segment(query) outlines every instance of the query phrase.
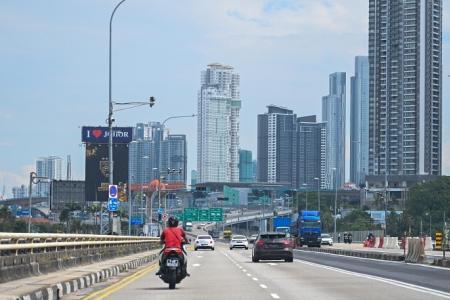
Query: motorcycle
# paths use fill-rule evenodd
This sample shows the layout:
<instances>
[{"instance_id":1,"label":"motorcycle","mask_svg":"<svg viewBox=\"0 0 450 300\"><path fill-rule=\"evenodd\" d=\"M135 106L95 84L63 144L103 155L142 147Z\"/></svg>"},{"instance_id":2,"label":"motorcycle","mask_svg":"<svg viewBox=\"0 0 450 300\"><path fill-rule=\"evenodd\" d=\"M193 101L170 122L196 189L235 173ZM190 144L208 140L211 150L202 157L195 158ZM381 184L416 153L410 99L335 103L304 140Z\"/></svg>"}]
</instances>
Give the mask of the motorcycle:
<instances>
[{"instance_id":1,"label":"motorcycle","mask_svg":"<svg viewBox=\"0 0 450 300\"><path fill-rule=\"evenodd\" d=\"M185 257L182 249L178 248L165 248L163 251L163 258L161 264L162 269L162 273L160 277L165 283L169 284L169 289L175 289L176 284L180 283L187 275L186 264Z\"/></svg>"}]
</instances>

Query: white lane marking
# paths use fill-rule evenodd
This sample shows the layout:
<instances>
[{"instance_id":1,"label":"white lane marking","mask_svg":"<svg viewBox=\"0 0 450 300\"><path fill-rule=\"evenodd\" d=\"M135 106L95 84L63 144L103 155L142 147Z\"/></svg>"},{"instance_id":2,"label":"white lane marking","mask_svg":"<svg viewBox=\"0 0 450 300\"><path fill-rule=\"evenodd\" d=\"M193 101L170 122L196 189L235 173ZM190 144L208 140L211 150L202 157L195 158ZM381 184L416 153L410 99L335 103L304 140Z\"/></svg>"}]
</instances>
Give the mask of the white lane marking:
<instances>
[{"instance_id":1,"label":"white lane marking","mask_svg":"<svg viewBox=\"0 0 450 300\"><path fill-rule=\"evenodd\" d=\"M204 257L200 255L198 256L196 257L198 258L202 258Z\"/></svg>"},{"instance_id":2,"label":"white lane marking","mask_svg":"<svg viewBox=\"0 0 450 300\"><path fill-rule=\"evenodd\" d=\"M380 277L346 270L313 263L306 261L295 259L295 261L304 264L325 269L334 271L345 274L363 278L370 279L378 281L400 287L436 296L442 297L446 299L450 299L450 293L448 293L428 288L412 284L391 279L387 279Z\"/></svg>"},{"instance_id":3,"label":"white lane marking","mask_svg":"<svg viewBox=\"0 0 450 300\"><path fill-rule=\"evenodd\" d=\"M250 273L246 273L247 276L251 277L252 275Z\"/></svg>"},{"instance_id":4,"label":"white lane marking","mask_svg":"<svg viewBox=\"0 0 450 300\"><path fill-rule=\"evenodd\" d=\"M449 268L430 265L411 263L406 263L403 261L392 261L379 259L369 258L350 256L346 256L338 254L322 252L309 251L307 250L293 249L293 251L294 251L302 253L310 253L319 255L323 255L336 256L352 259L363 260L367 260L376 261L380 263L392 264L413 265L417 267L430 268L444 270L450 272Z\"/></svg>"},{"instance_id":5,"label":"white lane marking","mask_svg":"<svg viewBox=\"0 0 450 300\"><path fill-rule=\"evenodd\" d=\"M276 299L280 299L280 298L277 294L273 293L270 294L272 298Z\"/></svg>"},{"instance_id":6,"label":"white lane marking","mask_svg":"<svg viewBox=\"0 0 450 300\"><path fill-rule=\"evenodd\" d=\"M260 284L260 287L264 289L267 289L267 286L263 284Z\"/></svg>"},{"instance_id":7,"label":"white lane marking","mask_svg":"<svg viewBox=\"0 0 450 300\"><path fill-rule=\"evenodd\" d=\"M194 267L199 267L201 265L197 263L192 265Z\"/></svg>"},{"instance_id":8,"label":"white lane marking","mask_svg":"<svg viewBox=\"0 0 450 300\"><path fill-rule=\"evenodd\" d=\"M274 263L268 263L268 265L272 266L276 266L278 264Z\"/></svg>"},{"instance_id":9,"label":"white lane marking","mask_svg":"<svg viewBox=\"0 0 450 300\"><path fill-rule=\"evenodd\" d=\"M258 278L255 277L251 278L255 281L258 281Z\"/></svg>"},{"instance_id":10,"label":"white lane marking","mask_svg":"<svg viewBox=\"0 0 450 300\"><path fill-rule=\"evenodd\" d=\"M243 272L247 272L247 270L246 269L242 269Z\"/></svg>"}]
</instances>

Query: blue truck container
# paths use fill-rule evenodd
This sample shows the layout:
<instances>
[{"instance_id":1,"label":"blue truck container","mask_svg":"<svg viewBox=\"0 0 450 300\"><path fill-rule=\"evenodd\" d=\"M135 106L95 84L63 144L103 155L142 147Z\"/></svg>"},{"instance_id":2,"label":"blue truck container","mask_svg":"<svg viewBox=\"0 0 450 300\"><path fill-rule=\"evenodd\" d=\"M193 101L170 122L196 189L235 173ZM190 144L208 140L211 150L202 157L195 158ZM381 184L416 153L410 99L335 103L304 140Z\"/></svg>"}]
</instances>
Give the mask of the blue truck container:
<instances>
[{"instance_id":1,"label":"blue truck container","mask_svg":"<svg viewBox=\"0 0 450 300\"><path fill-rule=\"evenodd\" d=\"M320 211L309 211L303 210L296 214L292 220L291 225L291 233L296 239L297 245L301 247L306 244L309 247L321 247L321 228Z\"/></svg>"},{"instance_id":2,"label":"blue truck container","mask_svg":"<svg viewBox=\"0 0 450 300\"><path fill-rule=\"evenodd\" d=\"M273 227L275 232L282 232L290 235L291 216L278 216L273 219Z\"/></svg>"}]
</instances>

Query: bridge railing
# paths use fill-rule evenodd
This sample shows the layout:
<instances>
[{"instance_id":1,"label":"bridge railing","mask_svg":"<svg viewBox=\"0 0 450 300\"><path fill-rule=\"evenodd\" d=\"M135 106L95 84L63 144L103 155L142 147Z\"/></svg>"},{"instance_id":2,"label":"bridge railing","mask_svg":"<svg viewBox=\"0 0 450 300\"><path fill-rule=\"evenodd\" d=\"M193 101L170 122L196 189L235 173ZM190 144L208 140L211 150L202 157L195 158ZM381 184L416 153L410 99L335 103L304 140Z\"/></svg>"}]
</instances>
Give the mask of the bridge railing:
<instances>
[{"instance_id":1,"label":"bridge railing","mask_svg":"<svg viewBox=\"0 0 450 300\"><path fill-rule=\"evenodd\" d=\"M33 234L11 233L0 233L0 282L4 282L39 274L52 272L74 266L93 263L112 258L160 248L159 238L151 237L116 236L98 235L64 234Z\"/></svg>"}]
</instances>

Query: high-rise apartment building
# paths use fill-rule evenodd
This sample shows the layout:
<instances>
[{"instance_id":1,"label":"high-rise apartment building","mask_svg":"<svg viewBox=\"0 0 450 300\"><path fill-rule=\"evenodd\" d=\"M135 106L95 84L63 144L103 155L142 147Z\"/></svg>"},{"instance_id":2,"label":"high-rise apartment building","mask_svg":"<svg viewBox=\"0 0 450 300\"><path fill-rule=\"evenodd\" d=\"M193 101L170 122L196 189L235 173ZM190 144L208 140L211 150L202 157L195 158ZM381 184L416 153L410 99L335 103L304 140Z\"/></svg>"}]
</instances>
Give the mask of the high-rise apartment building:
<instances>
[{"instance_id":1,"label":"high-rise apartment building","mask_svg":"<svg viewBox=\"0 0 450 300\"><path fill-rule=\"evenodd\" d=\"M369 173L375 175L394 175L441 174L442 138L442 0L369 0L369 164Z\"/></svg>"},{"instance_id":2,"label":"high-rise apartment building","mask_svg":"<svg viewBox=\"0 0 450 300\"><path fill-rule=\"evenodd\" d=\"M293 111L289 109L269 104L267 113L258 115L257 152L257 178L259 182L278 183L283 183L288 184L294 188L296 184L296 173L294 168L296 161L296 149L295 145L296 135L296 122L297 118Z\"/></svg>"},{"instance_id":3,"label":"high-rise apartment building","mask_svg":"<svg viewBox=\"0 0 450 300\"><path fill-rule=\"evenodd\" d=\"M155 152L154 147L155 142L151 140L143 140L141 139L132 141L129 145L129 172L130 182L133 184L140 184L147 183L154 179L158 177L158 162L155 163L151 156L151 154Z\"/></svg>"},{"instance_id":4,"label":"high-rise apartment building","mask_svg":"<svg viewBox=\"0 0 450 300\"><path fill-rule=\"evenodd\" d=\"M173 134L167 136L161 143L161 156L160 165L161 175L165 177L165 182L172 183L186 183L187 177L187 150L186 135L179 135ZM166 171L170 168L170 172Z\"/></svg>"},{"instance_id":5,"label":"high-rise apartment building","mask_svg":"<svg viewBox=\"0 0 450 300\"><path fill-rule=\"evenodd\" d=\"M134 139L129 146L129 174L131 183L148 183L163 176L166 182L181 182L186 183L187 154L186 135L172 135L164 136L164 126L158 122L150 122L148 123L138 123L134 130ZM177 170L177 172L167 172L168 168Z\"/></svg>"},{"instance_id":6,"label":"high-rise apartment building","mask_svg":"<svg viewBox=\"0 0 450 300\"><path fill-rule=\"evenodd\" d=\"M337 72L331 74L329 77L329 95L322 97L322 121L326 123L326 167L325 186L329 189L339 188L343 186L345 181L345 123L346 119L345 115L346 109L346 72Z\"/></svg>"},{"instance_id":7,"label":"high-rise apartment building","mask_svg":"<svg viewBox=\"0 0 450 300\"><path fill-rule=\"evenodd\" d=\"M24 198L28 196L28 190L26 186L24 185L20 185L22 186L17 186L12 188L13 199L14 198Z\"/></svg>"},{"instance_id":8,"label":"high-rise apartment building","mask_svg":"<svg viewBox=\"0 0 450 300\"><path fill-rule=\"evenodd\" d=\"M357 56L355 59L355 75L351 77L350 118L350 181L358 185L364 183L365 177L368 173L369 160L369 62L367 56Z\"/></svg>"},{"instance_id":9,"label":"high-rise apartment building","mask_svg":"<svg viewBox=\"0 0 450 300\"><path fill-rule=\"evenodd\" d=\"M48 157L41 157L36 160L36 173L38 177L44 177L48 179L48 181L42 181L37 184L37 188L36 195L38 196L45 197L49 196L50 190L50 180L62 180L62 158L55 156L50 156Z\"/></svg>"},{"instance_id":10,"label":"high-rise apartment building","mask_svg":"<svg viewBox=\"0 0 450 300\"><path fill-rule=\"evenodd\" d=\"M324 189L326 180L325 176L326 164L325 166L326 144L326 123L317 123L315 115L311 116L299 117L297 120L296 138L297 156L297 163L296 167L297 179L296 187L310 189L314 190L318 188Z\"/></svg>"},{"instance_id":11,"label":"high-rise apartment building","mask_svg":"<svg viewBox=\"0 0 450 300\"><path fill-rule=\"evenodd\" d=\"M238 166L239 160L239 115L241 104L239 89L240 77L231 66L219 64L210 64L201 74L201 86L198 96L198 129L197 170L199 173L199 182L239 182L239 170Z\"/></svg>"},{"instance_id":12,"label":"high-rise apartment building","mask_svg":"<svg viewBox=\"0 0 450 300\"><path fill-rule=\"evenodd\" d=\"M240 149L239 152L239 182L254 182L253 179L253 166L252 153L250 150L246 150Z\"/></svg>"}]
</instances>

